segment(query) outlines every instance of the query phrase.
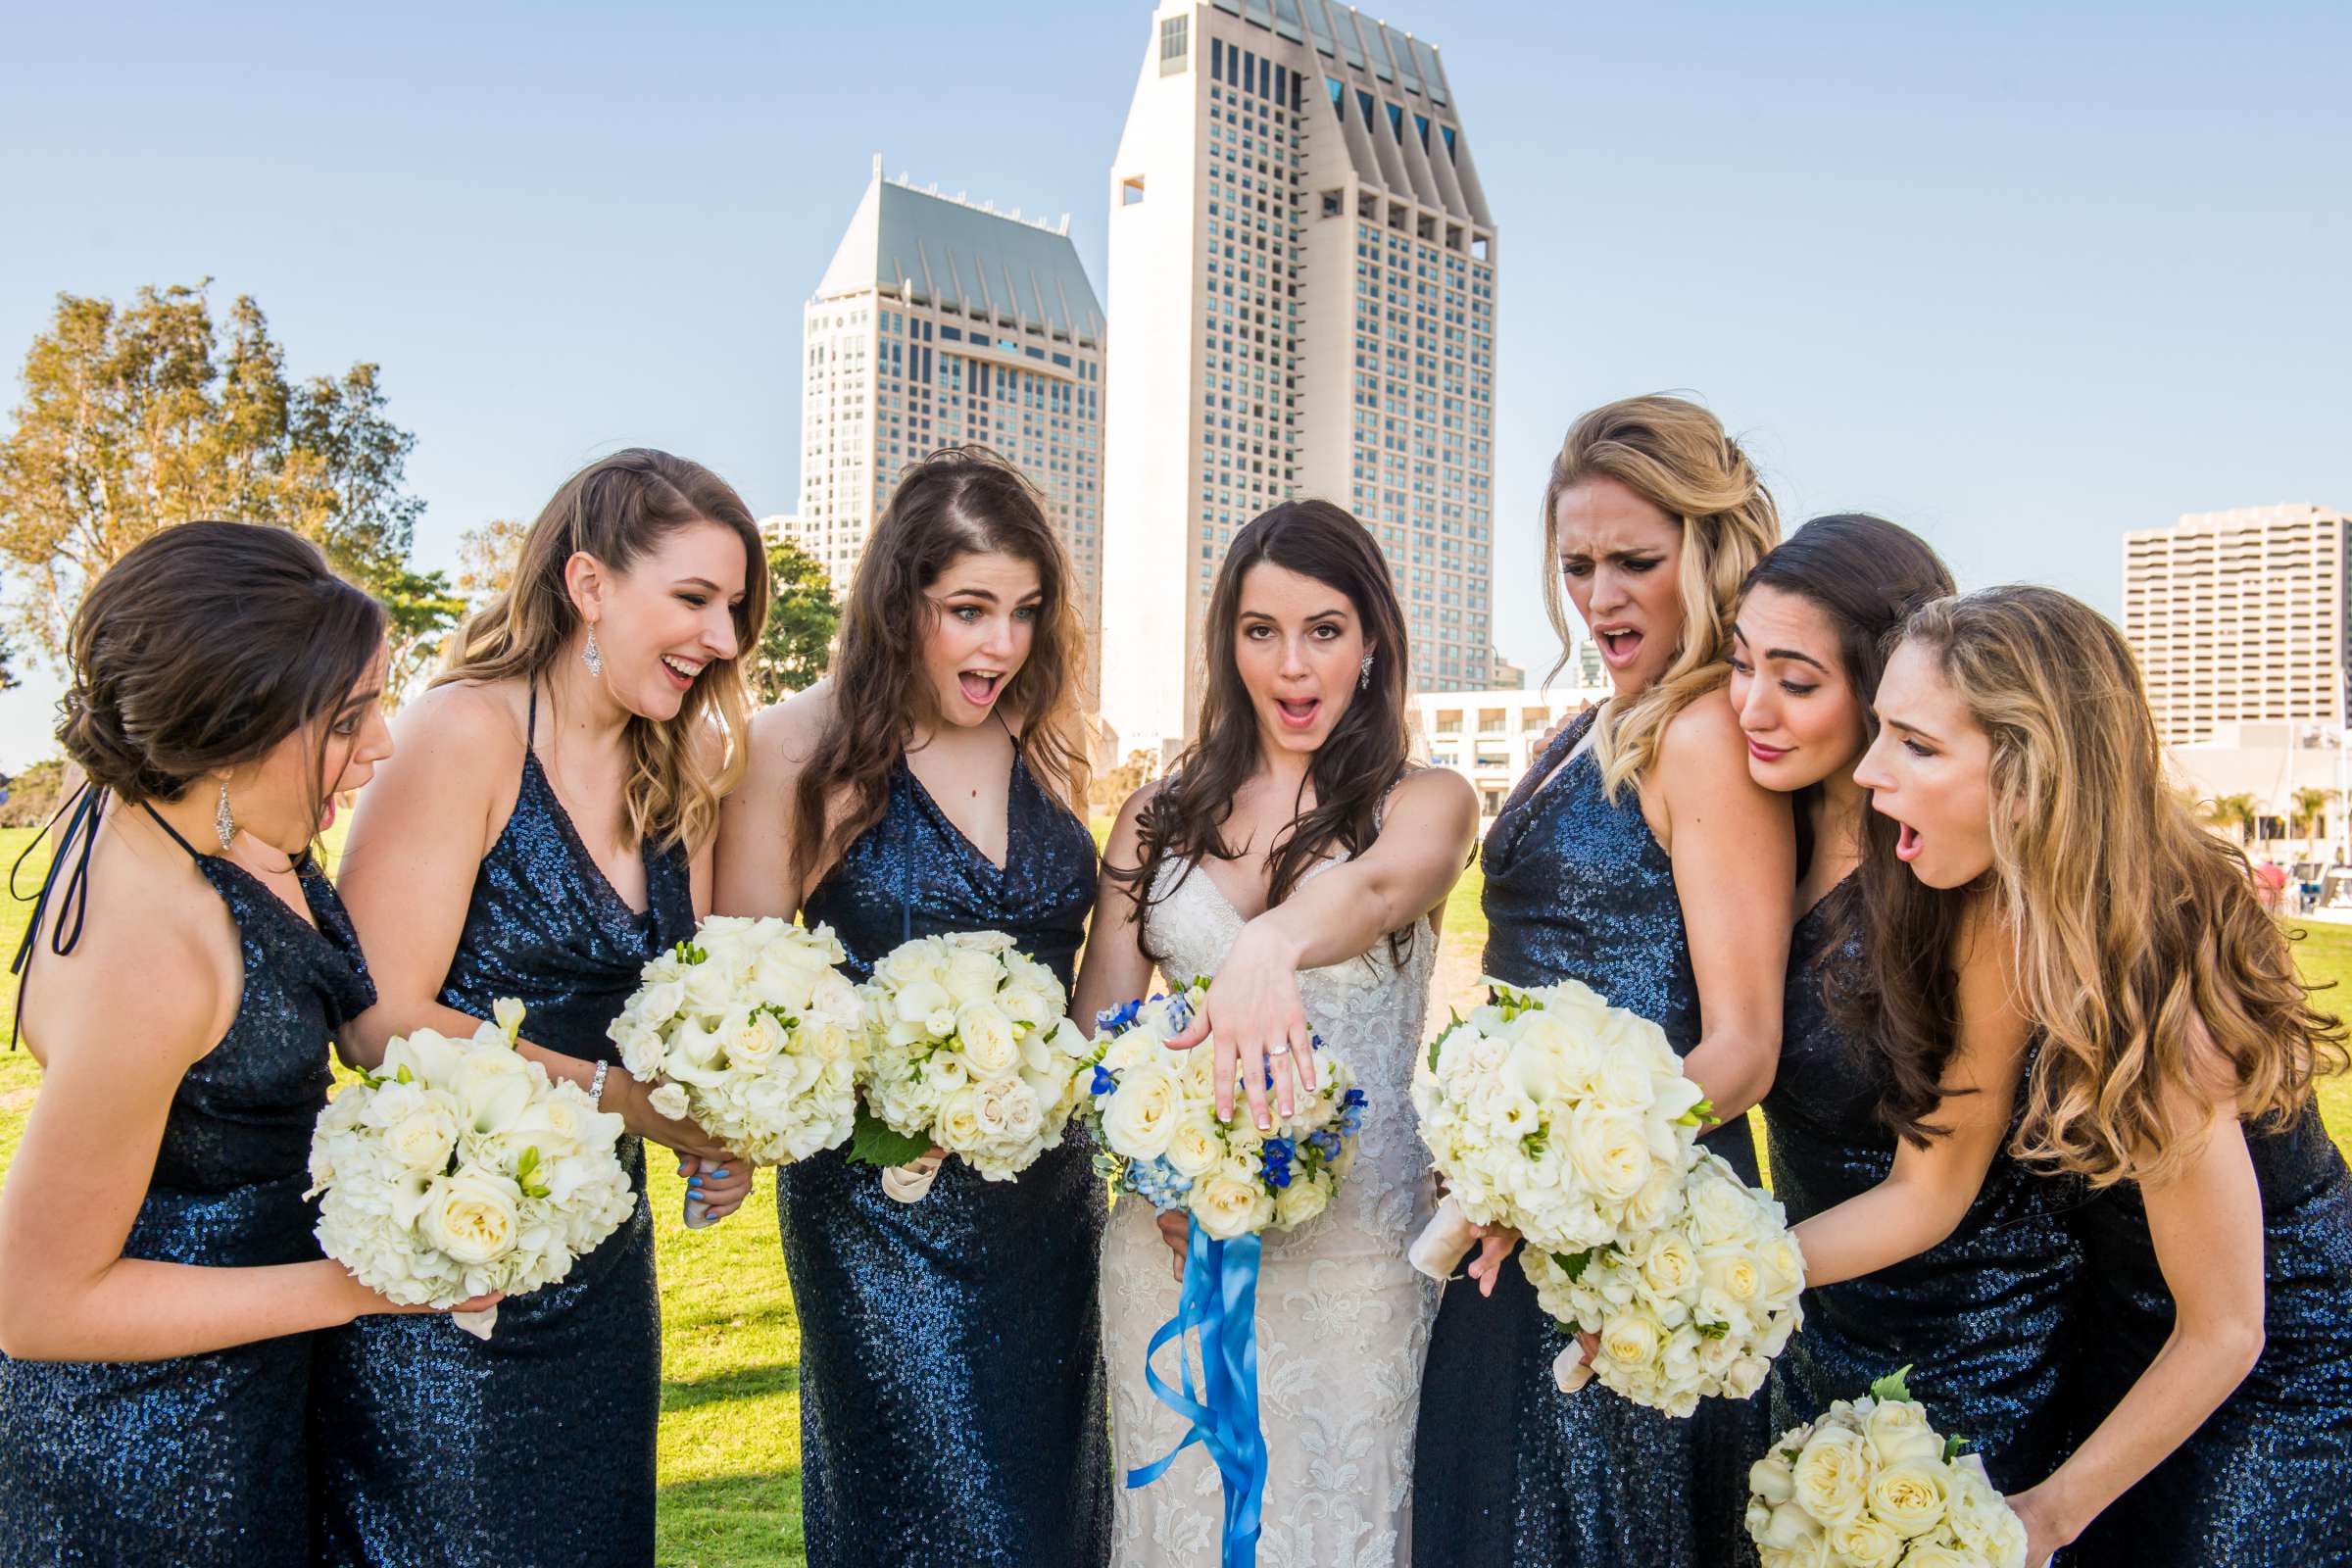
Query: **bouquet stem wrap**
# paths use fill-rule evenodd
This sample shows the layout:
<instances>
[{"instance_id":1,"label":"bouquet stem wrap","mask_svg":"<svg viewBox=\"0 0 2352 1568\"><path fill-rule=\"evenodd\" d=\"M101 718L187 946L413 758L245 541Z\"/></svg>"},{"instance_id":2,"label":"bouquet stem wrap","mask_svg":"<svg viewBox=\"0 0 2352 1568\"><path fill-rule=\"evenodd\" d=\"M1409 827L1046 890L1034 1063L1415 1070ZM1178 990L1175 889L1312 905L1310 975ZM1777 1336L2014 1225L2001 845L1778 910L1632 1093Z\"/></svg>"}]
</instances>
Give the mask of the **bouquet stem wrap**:
<instances>
[{"instance_id":1,"label":"bouquet stem wrap","mask_svg":"<svg viewBox=\"0 0 2352 1568\"><path fill-rule=\"evenodd\" d=\"M1253 1313L1262 1243L1256 1233L1222 1242L1206 1234L1196 1216L1190 1224L1187 1257L1177 1314L1155 1332L1147 1350L1145 1377L1152 1393L1190 1423L1188 1433L1166 1456L1128 1473L1127 1488L1141 1488L1160 1478L1186 1446L1203 1444L1223 1477L1225 1512L1221 1558L1222 1568L1243 1568L1254 1562L1269 1460L1259 1415ZM1170 1387L1152 1366L1152 1358L1171 1341L1178 1345L1181 1391ZM1202 1382L1197 1397L1190 1364L1183 1352L1182 1337L1192 1328L1200 1331Z\"/></svg>"}]
</instances>

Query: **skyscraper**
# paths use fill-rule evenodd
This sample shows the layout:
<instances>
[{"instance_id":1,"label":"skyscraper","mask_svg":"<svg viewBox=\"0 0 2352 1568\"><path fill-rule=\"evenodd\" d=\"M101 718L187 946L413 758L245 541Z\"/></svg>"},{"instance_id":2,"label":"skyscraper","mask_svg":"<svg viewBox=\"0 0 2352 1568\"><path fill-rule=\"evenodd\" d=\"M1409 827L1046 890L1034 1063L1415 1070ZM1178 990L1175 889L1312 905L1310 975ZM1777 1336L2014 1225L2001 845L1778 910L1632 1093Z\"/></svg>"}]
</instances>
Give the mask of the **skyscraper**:
<instances>
[{"instance_id":1,"label":"skyscraper","mask_svg":"<svg viewBox=\"0 0 2352 1568\"><path fill-rule=\"evenodd\" d=\"M1201 621L1216 566L1238 527L1286 497L1320 496L1348 508L1376 536L1390 562L1406 612L1418 690L1479 689L1491 684L1492 489L1495 230L1437 51L1426 42L1327 0L1166 0L1157 10L1111 176L1108 258L1113 341L1105 432L1104 713L1130 748L1182 738L1199 700Z\"/></svg>"},{"instance_id":2,"label":"skyscraper","mask_svg":"<svg viewBox=\"0 0 2352 1568\"><path fill-rule=\"evenodd\" d=\"M1102 435L1104 322L1100 305L1068 235L1067 217L1054 226L884 177L877 155L869 183L806 312L801 502L793 536L827 567L837 592L846 592L870 531L906 465L939 448L968 443L987 446L1015 464L1044 495L1049 518L1061 531L1077 573L1078 608L1089 634L1088 693L1096 690L1102 560Z\"/></svg>"},{"instance_id":3,"label":"skyscraper","mask_svg":"<svg viewBox=\"0 0 2352 1568\"><path fill-rule=\"evenodd\" d=\"M2175 527L2130 532L2125 539L2124 632L2141 666L2162 740L2176 746L2202 740L2224 724L2282 719L2341 728L2346 723L2347 614L2352 609L2352 574L2347 574L2347 514L2313 505L2284 505L2182 515Z\"/></svg>"}]
</instances>

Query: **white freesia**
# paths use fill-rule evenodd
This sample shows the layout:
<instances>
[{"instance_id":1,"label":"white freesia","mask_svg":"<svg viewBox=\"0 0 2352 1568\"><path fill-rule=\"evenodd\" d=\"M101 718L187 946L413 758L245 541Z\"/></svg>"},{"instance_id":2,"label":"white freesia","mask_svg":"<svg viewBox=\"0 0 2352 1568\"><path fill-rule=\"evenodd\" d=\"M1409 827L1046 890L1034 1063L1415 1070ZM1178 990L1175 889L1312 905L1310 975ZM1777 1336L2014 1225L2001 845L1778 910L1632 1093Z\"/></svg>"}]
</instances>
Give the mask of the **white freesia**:
<instances>
[{"instance_id":1,"label":"white freesia","mask_svg":"<svg viewBox=\"0 0 2352 1568\"><path fill-rule=\"evenodd\" d=\"M1013 939L1003 932L983 931L911 939L882 958L861 994L871 1024L858 1045L857 1077L869 1114L905 1139L918 1139L960 1158L987 1180L1010 1180L1061 1142L1082 1095L1079 1074L1091 1065L1093 1046L1065 1016L1066 993L1048 967L1015 951ZM929 1179L895 1184L892 1195L911 1200L929 1188Z\"/></svg>"},{"instance_id":2,"label":"white freesia","mask_svg":"<svg viewBox=\"0 0 2352 1568\"><path fill-rule=\"evenodd\" d=\"M1663 1184L1671 1184L1697 1137L1702 1100L1658 1026L1607 1002L1577 981L1524 990L1488 979L1492 1000L1453 1023L1417 1060L1411 1089L1422 1137L1461 1214L1473 1223L1508 1225L1543 1250L1572 1253L1622 1241L1658 1221ZM1455 1258L1432 1258L1449 1272Z\"/></svg>"},{"instance_id":3,"label":"white freesia","mask_svg":"<svg viewBox=\"0 0 2352 1568\"><path fill-rule=\"evenodd\" d=\"M638 1198L617 1152L622 1118L597 1111L579 1087L555 1079L513 1048L523 1017L520 1004L506 998L470 1039L457 1040L423 1029L390 1042L380 1071L339 1091L317 1121L311 1154L312 1195L321 1200L317 1234L323 1250L371 1288L400 1303L447 1306L487 1293L520 1294L565 1279L577 1257L596 1248L635 1211ZM486 1338L496 1309L460 1323Z\"/></svg>"},{"instance_id":4,"label":"white freesia","mask_svg":"<svg viewBox=\"0 0 2352 1568\"><path fill-rule=\"evenodd\" d=\"M783 919L710 916L691 938L646 964L639 989L607 1030L628 1073L654 1087L650 1103L662 1116L693 1121L729 1152L758 1166L787 1163L846 1143L855 1127L856 1098L853 1073L827 1069L849 1054L845 1042L865 1029L865 1011L857 990L836 970L846 954L828 926L805 930Z\"/></svg>"},{"instance_id":5,"label":"white freesia","mask_svg":"<svg viewBox=\"0 0 2352 1568\"><path fill-rule=\"evenodd\" d=\"M1836 1401L1817 1421L1782 1435L1750 1470L1746 1526L1767 1568L1799 1562L1840 1568L2023 1568L2028 1543L2023 1525L1988 1480L1977 1454L1946 1457L1950 1446L1934 1429L1923 1406L1910 1398L1901 1371L1875 1384L1868 1397Z\"/></svg>"}]
</instances>

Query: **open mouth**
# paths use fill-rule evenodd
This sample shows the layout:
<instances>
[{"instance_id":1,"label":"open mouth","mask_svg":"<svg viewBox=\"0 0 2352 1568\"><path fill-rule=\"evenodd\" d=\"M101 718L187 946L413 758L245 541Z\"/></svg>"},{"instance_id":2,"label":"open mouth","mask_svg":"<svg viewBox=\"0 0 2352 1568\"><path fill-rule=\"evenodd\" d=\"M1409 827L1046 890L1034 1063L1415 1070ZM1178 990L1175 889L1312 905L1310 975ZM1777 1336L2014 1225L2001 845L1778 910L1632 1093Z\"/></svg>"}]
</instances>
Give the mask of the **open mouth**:
<instances>
[{"instance_id":1,"label":"open mouth","mask_svg":"<svg viewBox=\"0 0 2352 1568\"><path fill-rule=\"evenodd\" d=\"M1004 678L1001 673L992 671L967 671L958 672L959 688L966 701L979 708L985 708L991 705L1002 688Z\"/></svg>"},{"instance_id":2,"label":"open mouth","mask_svg":"<svg viewBox=\"0 0 2352 1568\"><path fill-rule=\"evenodd\" d=\"M1629 666L1637 657L1642 641L1642 633L1636 629L1623 627L1605 627L1594 629L1604 661L1611 668L1623 668Z\"/></svg>"},{"instance_id":3,"label":"open mouth","mask_svg":"<svg viewBox=\"0 0 2352 1568\"><path fill-rule=\"evenodd\" d=\"M664 655L660 657L660 662L673 685L682 691L690 689L703 666L698 663L691 663L671 656Z\"/></svg>"},{"instance_id":4,"label":"open mouth","mask_svg":"<svg viewBox=\"0 0 2352 1568\"><path fill-rule=\"evenodd\" d=\"M321 808L318 818L318 832L322 835L330 830L337 818L339 810L336 799L330 795Z\"/></svg>"},{"instance_id":5,"label":"open mouth","mask_svg":"<svg viewBox=\"0 0 2352 1568\"><path fill-rule=\"evenodd\" d=\"M1289 729L1303 730L1311 727L1319 712L1322 701L1318 698L1293 699L1275 699L1278 719Z\"/></svg>"},{"instance_id":6,"label":"open mouth","mask_svg":"<svg viewBox=\"0 0 2352 1568\"><path fill-rule=\"evenodd\" d=\"M1909 823L1898 821L1898 835L1894 852L1899 859L1908 863L1916 860L1923 850L1922 839L1918 830Z\"/></svg>"}]
</instances>

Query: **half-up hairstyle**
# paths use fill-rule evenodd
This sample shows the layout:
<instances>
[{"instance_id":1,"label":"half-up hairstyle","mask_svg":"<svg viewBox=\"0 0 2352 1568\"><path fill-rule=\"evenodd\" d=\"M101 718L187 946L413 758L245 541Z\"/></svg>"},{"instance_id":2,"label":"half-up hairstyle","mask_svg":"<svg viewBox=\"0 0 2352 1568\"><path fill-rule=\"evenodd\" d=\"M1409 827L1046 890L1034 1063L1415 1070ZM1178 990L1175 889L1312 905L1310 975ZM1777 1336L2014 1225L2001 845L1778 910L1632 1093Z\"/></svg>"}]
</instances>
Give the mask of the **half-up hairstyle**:
<instances>
[{"instance_id":1,"label":"half-up hairstyle","mask_svg":"<svg viewBox=\"0 0 2352 1568\"><path fill-rule=\"evenodd\" d=\"M2242 852L2201 828L2168 775L2136 663L2120 633L2087 606L2046 587L2001 587L1929 605L1911 617L1903 638L1929 652L1989 740L1993 869L1975 897L1992 899L2015 943L2019 1004L2040 1037L2012 1149L2020 1158L2101 1185L2160 1181L2193 1155L2202 1116L2176 1114L2171 1105L2209 1102L2197 1066L2208 1038L2231 1070L2241 1116L2282 1125L2308 1104L2315 1074L2345 1065L2343 1026L2312 1005L2281 931L2259 905ZM1914 885L1872 935L1882 1032L1895 1076L1885 1114L1902 1135L1924 1141L1953 1042L1953 944L1972 896Z\"/></svg>"},{"instance_id":2,"label":"half-up hairstyle","mask_svg":"<svg viewBox=\"0 0 2352 1568\"><path fill-rule=\"evenodd\" d=\"M1408 767L1406 697L1409 659L1404 620L1387 562L1367 529L1346 511L1324 500L1286 502L1258 515L1236 534L1213 587L1202 636L1208 669L1195 740L1139 814L1139 862L1110 874L1134 890L1139 930L1161 863L1235 858L1222 833L1237 794L1259 765L1261 741L1255 710L1241 674L1236 653L1244 579L1261 562L1314 580L1347 596L1373 656L1369 686L1358 690L1311 759L1300 788L1312 787L1315 806L1298 815L1269 849L1269 905L1282 903L1309 870L1336 853L1360 854L1375 841L1381 805ZM1409 929L1391 935L1400 957Z\"/></svg>"},{"instance_id":3,"label":"half-up hairstyle","mask_svg":"<svg viewBox=\"0 0 2352 1568\"><path fill-rule=\"evenodd\" d=\"M585 553L616 572L626 572L672 531L707 522L735 531L745 548L745 593L731 612L738 657L705 663L674 718L662 722L632 713L622 733L631 763L622 806L633 837L662 850L680 844L696 852L715 834L719 802L742 775L750 701L741 666L765 625L770 588L764 544L751 513L734 489L702 465L651 449L626 449L589 466L565 480L523 537L510 589L468 619L451 641L444 667L433 682L538 681L570 645L582 621L564 581L572 556ZM726 743L720 763L711 767L706 736L714 727Z\"/></svg>"},{"instance_id":4,"label":"half-up hairstyle","mask_svg":"<svg viewBox=\"0 0 2352 1568\"><path fill-rule=\"evenodd\" d=\"M1684 627L1674 657L1659 681L1629 699L1614 696L1601 706L1592 746L1608 799L1649 767L1669 721L1691 702L1725 682L1735 604L1743 579L1779 539L1778 510L1751 463L1711 413L1684 399L1654 394L1612 403L1585 415L1570 428L1551 466L1542 505L1546 611L1562 644L1552 676L1565 666L1573 634L1558 568L1557 502L1564 491L1594 477L1612 478L1679 522L1682 531L1678 583Z\"/></svg>"},{"instance_id":5,"label":"half-up hairstyle","mask_svg":"<svg viewBox=\"0 0 2352 1568\"><path fill-rule=\"evenodd\" d=\"M193 521L163 529L135 546L92 582L74 616L66 649L71 682L61 704L60 744L90 783L126 804L178 800L203 774L255 761L289 736L317 725L318 754L323 760L327 721L343 707L385 644L385 614L375 600L335 574L315 545L276 527L222 521Z\"/></svg>"},{"instance_id":6,"label":"half-up hairstyle","mask_svg":"<svg viewBox=\"0 0 2352 1568\"><path fill-rule=\"evenodd\" d=\"M1072 567L1035 489L1013 466L984 447L946 448L908 466L865 546L848 595L830 677L833 702L824 728L796 781L791 816L792 871L806 898L814 868L831 863L886 810L891 777L913 734L924 634L939 612L925 594L952 563L966 554L998 554L1020 560L1036 571L1041 592L1029 656L997 700L1018 725L1022 759L1049 793L1070 803L1084 800L1087 770L1077 710L1078 670L1085 652Z\"/></svg>"}]
</instances>

